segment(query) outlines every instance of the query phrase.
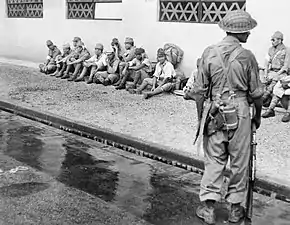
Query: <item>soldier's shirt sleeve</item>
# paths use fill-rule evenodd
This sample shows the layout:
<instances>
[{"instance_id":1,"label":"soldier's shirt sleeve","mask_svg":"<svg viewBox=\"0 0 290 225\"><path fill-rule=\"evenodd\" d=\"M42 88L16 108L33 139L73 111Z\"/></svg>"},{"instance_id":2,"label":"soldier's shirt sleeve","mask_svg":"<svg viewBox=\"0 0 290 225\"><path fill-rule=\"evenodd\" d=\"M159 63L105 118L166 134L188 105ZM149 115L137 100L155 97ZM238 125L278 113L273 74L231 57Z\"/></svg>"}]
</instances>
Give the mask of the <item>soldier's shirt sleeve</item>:
<instances>
[{"instance_id":1,"label":"soldier's shirt sleeve","mask_svg":"<svg viewBox=\"0 0 290 225\"><path fill-rule=\"evenodd\" d=\"M256 59L254 55L249 51L246 53L249 55L248 57L250 61L249 67L248 70L248 78L249 84L248 82L249 87L248 91L251 98L256 99L262 97L264 92L260 78L259 71L259 67Z\"/></svg>"},{"instance_id":2,"label":"soldier's shirt sleeve","mask_svg":"<svg viewBox=\"0 0 290 225\"><path fill-rule=\"evenodd\" d=\"M199 65L197 73L191 90L193 95L193 98L202 96L206 97L207 92L208 92L210 81L209 65L208 59L210 55L211 48L207 48L202 55Z\"/></svg>"}]
</instances>

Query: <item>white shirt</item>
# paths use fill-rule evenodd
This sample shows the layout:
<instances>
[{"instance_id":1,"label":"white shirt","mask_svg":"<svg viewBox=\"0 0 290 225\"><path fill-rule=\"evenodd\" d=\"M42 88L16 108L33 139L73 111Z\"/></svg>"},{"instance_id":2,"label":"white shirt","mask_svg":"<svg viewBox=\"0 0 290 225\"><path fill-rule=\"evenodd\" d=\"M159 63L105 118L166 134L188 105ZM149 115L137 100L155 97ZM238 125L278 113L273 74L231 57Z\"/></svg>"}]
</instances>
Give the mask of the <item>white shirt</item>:
<instances>
[{"instance_id":1,"label":"white shirt","mask_svg":"<svg viewBox=\"0 0 290 225\"><path fill-rule=\"evenodd\" d=\"M107 58L106 54L102 53L99 57L96 55L93 56L87 60L85 61L87 62L96 64L99 68L107 65L107 61L106 58Z\"/></svg>"},{"instance_id":2,"label":"white shirt","mask_svg":"<svg viewBox=\"0 0 290 225\"><path fill-rule=\"evenodd\" d=\"M155 71L153 76L157 77L157 79L159 79L172 78L176 76L176 73L173 66L169 61L165 61L164 64L160 64L160 62L157 63Z\"/></svg>"}]
</instances>

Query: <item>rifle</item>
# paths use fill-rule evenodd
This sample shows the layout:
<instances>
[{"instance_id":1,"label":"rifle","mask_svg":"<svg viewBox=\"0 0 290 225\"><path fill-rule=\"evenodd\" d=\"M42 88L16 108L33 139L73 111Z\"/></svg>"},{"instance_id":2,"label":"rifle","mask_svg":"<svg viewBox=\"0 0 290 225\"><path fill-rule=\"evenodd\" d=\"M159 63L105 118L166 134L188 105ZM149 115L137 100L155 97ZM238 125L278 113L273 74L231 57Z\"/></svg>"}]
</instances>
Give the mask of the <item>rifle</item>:
<instances>
[{"instance_id":1,"label":"rifle","mask_svg":"<svg viewBox=\"0 0 290 225\"><path fill-rule=\"evenodd\" d=\"M253 122L252 125L252 130L251 147L250 151L249 170L249 174L248 189L246 203L246 216L251 222L253 211L253 191L255 183L256 171L256 145L257 147L256 138L256 126Z\"/></svg>"}]
</instances>

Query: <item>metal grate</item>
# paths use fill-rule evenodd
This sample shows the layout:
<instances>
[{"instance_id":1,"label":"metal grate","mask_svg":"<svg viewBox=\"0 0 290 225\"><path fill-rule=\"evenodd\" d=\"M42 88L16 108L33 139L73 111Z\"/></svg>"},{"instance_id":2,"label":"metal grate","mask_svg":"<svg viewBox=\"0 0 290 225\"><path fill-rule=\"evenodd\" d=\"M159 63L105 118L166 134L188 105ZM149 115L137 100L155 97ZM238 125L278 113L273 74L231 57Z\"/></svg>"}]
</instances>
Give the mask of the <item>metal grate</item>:
<instances>
[{"instance_id":1,"label":"metal grate","mask_svg":"<svg viewBox=\"0 0 290 225\"><path fill-rule=\"evenodd\" d=\"M7 0L7 16L10 18L43 18L43 0Z\"/></svg>"},{"instance_id":2,"label":"metal grate","mask_svg":"<svg viewBox=\"0 0 290 225\"><path fill-rule=\"evenodd\" d=\"M159 21L166 22L180 22L203 23L217 23L225 16L227 12L234 10L239 9L245 10L246 6L246 0L214 0L216 1L208 0L159 0Z\"/></svg>"},{"instance_id":3,"label":"metal grate","mask_svg":"<svg viewBox=\"0 0 290 225\"><path fill-rule=\"evenodd\" d=\"M68 2L68 19L94 19L95 15L95 3L93 2Z\"/></svg>"}]
</instances>

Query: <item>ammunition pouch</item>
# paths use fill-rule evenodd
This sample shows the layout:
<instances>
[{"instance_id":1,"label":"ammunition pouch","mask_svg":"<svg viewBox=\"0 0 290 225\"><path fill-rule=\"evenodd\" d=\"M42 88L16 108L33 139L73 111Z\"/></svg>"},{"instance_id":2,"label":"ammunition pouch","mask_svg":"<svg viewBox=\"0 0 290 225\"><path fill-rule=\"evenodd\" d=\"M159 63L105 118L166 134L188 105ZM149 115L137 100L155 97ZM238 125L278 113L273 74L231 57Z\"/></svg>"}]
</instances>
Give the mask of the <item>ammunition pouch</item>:
<instances>
[{"instance_id":1,"label":"ammunition pouch","mask_svg":"<svg viewBox=\"0 0 290 225\"><path fill-rule=\"evenodd\" d=\"M209 136L217 132L218 131L233 131L237 129L239 120L238 117L237 107L233 104L222 105L218 105L215 101L210 110L208 117L206 121L205 128L206 135Z\"/></svg>"}]
</instances>

